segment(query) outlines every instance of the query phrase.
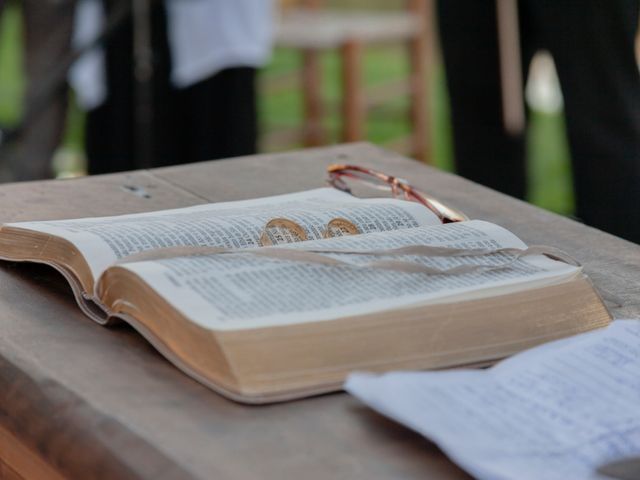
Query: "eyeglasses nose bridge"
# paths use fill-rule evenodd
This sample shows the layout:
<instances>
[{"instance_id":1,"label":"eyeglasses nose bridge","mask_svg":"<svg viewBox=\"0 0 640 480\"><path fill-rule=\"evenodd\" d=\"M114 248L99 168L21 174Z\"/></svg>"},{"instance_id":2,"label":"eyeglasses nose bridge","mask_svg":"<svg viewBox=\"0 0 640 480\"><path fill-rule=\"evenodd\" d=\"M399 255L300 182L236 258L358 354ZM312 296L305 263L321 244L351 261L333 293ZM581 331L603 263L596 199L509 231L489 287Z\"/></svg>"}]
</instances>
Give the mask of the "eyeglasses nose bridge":
<instances>
[{"instance_id":1,"label":"eyeglasses nose bridge","mask_svg":"<svg viewBox=\"0 0 640 480\"><path fill-rule=\"evenodd\" d=\"M399 192L400 183L399 179L393 176L388 176L388 181L391 186L393 196L396 197L398 196Z\"/></svg>"}]
</instances>

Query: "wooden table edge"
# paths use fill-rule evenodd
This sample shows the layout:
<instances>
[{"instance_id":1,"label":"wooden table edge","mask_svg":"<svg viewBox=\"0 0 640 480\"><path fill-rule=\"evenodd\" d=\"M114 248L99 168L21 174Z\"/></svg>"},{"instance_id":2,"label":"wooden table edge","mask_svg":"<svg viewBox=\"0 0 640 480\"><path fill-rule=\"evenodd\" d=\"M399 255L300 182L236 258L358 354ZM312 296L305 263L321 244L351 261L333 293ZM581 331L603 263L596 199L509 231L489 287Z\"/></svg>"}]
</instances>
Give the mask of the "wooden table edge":
<instances>
[{"instance_id":1,"label":"wooden table edge","mask_svg":"<svg viewBox=\"0 0 640 480\"><path fill-rule=\"evenodd\" d=\"M116 478L121 479L152 478L196 478L161 452L116 419L105 414L85 401L77 394L50 378L35 378L26 374L23 368L0 354L0 391L5 398L1 403L4 411L0 411L0 459L21 478L50 478L54 480L68 478ZM115 445L126 445L126 449L114 449Z\"/></svg>"}]
</instances>

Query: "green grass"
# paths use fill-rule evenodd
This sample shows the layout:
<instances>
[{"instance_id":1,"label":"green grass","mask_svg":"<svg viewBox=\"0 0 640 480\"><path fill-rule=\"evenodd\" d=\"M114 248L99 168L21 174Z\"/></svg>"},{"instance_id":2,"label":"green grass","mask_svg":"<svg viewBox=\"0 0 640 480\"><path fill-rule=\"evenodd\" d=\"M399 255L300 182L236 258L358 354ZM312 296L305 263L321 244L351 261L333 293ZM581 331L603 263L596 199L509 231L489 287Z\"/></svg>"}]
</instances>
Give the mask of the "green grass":
<instances>
[{"instance_id":1,"label":"green grass","mask_svg":"<svg viewBox=\"0 0 640 480\"><path fill-rule=\"evenodd\" d=\"M527 148L529 188L529 201L539 206L568 216L574 212L574 204L570 165L570 155L565 132L564 117L560 115L555 115L538 112L533 112L529 126Z\"/></svg>"},{"instance_id":2,"label":"green grass","mask_svg":"<svg viewBox=\"0 0 640 480\"><path fill-rule=\"evenodd\" d=\"M573 210L569 160L562 116L533 112L528 135L528 156L530 176L530 200L537 205L564 214L570 214ZM21 71L21 32L19 11L12 2L5 10L0 22L0 124L15 124L20 117L24 80ZM449 171L453 170L453 157L447 95L442 68L436 68L432 84L431 121L432 154L435 166ZM261 95L259 111L261 125L265 131L278 126L298 127L302 119L302 105L299 87L277 93ZM400 99L387 106L375 109L369 114L366 129L367 140L380 145L408 134L407 99ZM408 69L406 56L400 48L369 48L366 53L364 63L364 77L368 87L406 76ZM322 55L323 83L323 95L330 107L325 123L331 143L339 141L340 115L337 106L340 96L340 66L338 57L334 52ZM71 100L66 134L63 146L66 156L77 164L82 152L84 116ZM271 62L261 73L262 81L300 68L300 56L297 52L279 49L275 52Z\"/></svg>"},{"instance_id":3,"label":"green grass","mask_svg":"<svg viewBox=\"0 0 640 480\"><path fill-rule=\"evenodd\" d=\"M3 13L0 17L0 124L14 124L19 118L21 111L20 101L24 88L24 81L20 67L22 60L20 44L20 40L22 33L19 12L13 3L4 9Z\"/></svg>"},{"instance_id":4,"label":"green grass","mask_svg":"<svg viewBox=\"0 0 640 480\"><path fill-rule=\"evenodd\" d=\"M410 133L407 118L408 102L406 98L401 98L387 105L374 109L369 113L366 128L366 135L368 140L378 144L383 144ZM301 96L298 89L262 96L260 106L261 122L264 130L269 130L279 127L293 127L299 125L302 120L302 109ZM400 48L378 48L367 50L364 63L364 76L368 87L374 86L405 77L408 71L406 56ZM432 94L434 99L433 110L430 114L434 132L433 136L435 155L441 167L451 168L451 151L449 130L446 125L448 117L446 97L441 71L437 70ZM324 124L329 133L329 139L335 142L339 141L340 118L338 108L340 96L340 67L338 55L330 52L322 55L323 87L323 96L329 106ZM265 84L270 77L272 84L280 75L300 68L300 55L290 50L277 50L270 65L261 73Z\"/></svg>"}]
</instances>

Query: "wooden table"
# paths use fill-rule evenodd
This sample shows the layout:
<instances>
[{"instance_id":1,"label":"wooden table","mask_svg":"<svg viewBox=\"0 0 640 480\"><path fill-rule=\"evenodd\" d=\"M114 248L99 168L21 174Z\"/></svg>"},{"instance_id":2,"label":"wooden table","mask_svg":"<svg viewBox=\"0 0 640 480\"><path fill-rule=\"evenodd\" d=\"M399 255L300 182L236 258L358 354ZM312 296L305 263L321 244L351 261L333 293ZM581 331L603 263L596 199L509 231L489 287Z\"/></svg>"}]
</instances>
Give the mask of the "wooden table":
<instances>
[{"instance_id":1,"label":"wooden table","mask_svg":"<svg viewBox=\"0 0 640 480\"><path fill-rule=\"evenodd\" d=\"M444 479L468 478L430 443L415 434L375 414L346 394L333 394L279 405L250 407L229 402L177 371L129 327L105 328L92 323L80 313L61 277L41 265L0 264L0 478L193 478L220 479L283 478ZM463 210L472 218L482 218L502 224L530 243L560 246L584 263L587 271L616 317L640 316L640 247L497 193L364 143L283 154L267 155L74 180L37 182L0 186L0 222L34 219L65 218L134 212L283 193L322 186L325 166L332 162L364 164L401 176Z\"/></svg>"}]
</instances>

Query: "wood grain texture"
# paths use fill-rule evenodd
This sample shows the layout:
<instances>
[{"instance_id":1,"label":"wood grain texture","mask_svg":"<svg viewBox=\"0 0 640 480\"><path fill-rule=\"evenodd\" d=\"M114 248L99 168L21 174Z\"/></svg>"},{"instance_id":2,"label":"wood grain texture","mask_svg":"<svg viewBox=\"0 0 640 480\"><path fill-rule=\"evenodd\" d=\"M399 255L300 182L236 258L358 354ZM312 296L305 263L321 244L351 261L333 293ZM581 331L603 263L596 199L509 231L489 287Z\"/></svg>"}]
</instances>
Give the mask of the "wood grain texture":
<instances>
[{"instance_id":1,"label":"wood grain texture","mask_svg":"<svg viewBox=\"0 0 640 480\"><path fill-rule=\"evenodd\" d=\"M24 477L19 474L11 467L7 463L0 459L0 480L24 480Z\"/></svg>"},{"instance_id":2,"label":"wood grain texture","mask_svg":"<svg viewBox=\"0 0 640 480\"><path fill-rule=\"evenodd\" d=\"M349 39L340 48L342 86L342 120L343 118L342 135L343 141L351 142L360 140L364 138L365 121L366 117L363 76L363 64L364 44L354 39Z\"/></svg>"},{"instance_id":3,"label":"wood grain texture","mask_svg":"<svg viewBox=\"0 0 640 480\"><path fill-rule=\"evenodd\" d=\"M468 477L444 457L435 446L415 434L375 414L347 395L335 394L279 405L248 407L229 402L178 372L129 327L103 328L90 322L81 314L59 275L49 269L32 265L1 264L0 275L0 425L64 476L75 478L210 478L222 479L281 478L451 479ZM483 218L503 225L531 244L544 243L559 247L579 259L616 316L640 316L640 247L391 153L363 143L273 155L265 155L119 175L0 186L0 222L34 219L78 217L141 211L290 192L322 186L326 165L332 162L363 164L410 179L412 183L466 212L472 218ZM146 190L148 198L135 193L136 186Z\"/></svg>"},{"instance_id":4,"label":"wood grain texture","mask_svg":"<svg viewBox=\"0 0 640 480\"><path fill-rule=\"evenodd\" d=\"M0 427L0 470L0 480L22 479L35 480L63 480L64 478L31 449L25 446L20 439L1 426Z\"/></svg>"},{"instance_id":5,"label":"wood grain texture","mask_svg":"<svg viewBox=\"0 0 640 480\"><path fill-rule=\"evenodd\" d=\"M310 50L302 50L302 68L301 72L303 89L302 90L303 99L304 125L303 140L305 147L318 146L324 144L327 136L323 125L324 109L322 94L322 76L321 53L317 50Z\"/></svg>"},{"instance_id":6,"label":"wood grain texture","mask_svg":"<svg viewBox=\"0 0 640 480\"><path fill-rule=\"evenodd\" d=\"M412 127L411 140L411 157L429 164L431 163L431 143L429 123L429 112L431 112L431 84L433 76L434 54L434 45L435 39L434 30L435 6L433 0L408 0L409 10L420 24L419 33L408 42L410 73L409 81L411 94L410 98L409 113L410 123Z\"/></svg>"}]
</instances>

